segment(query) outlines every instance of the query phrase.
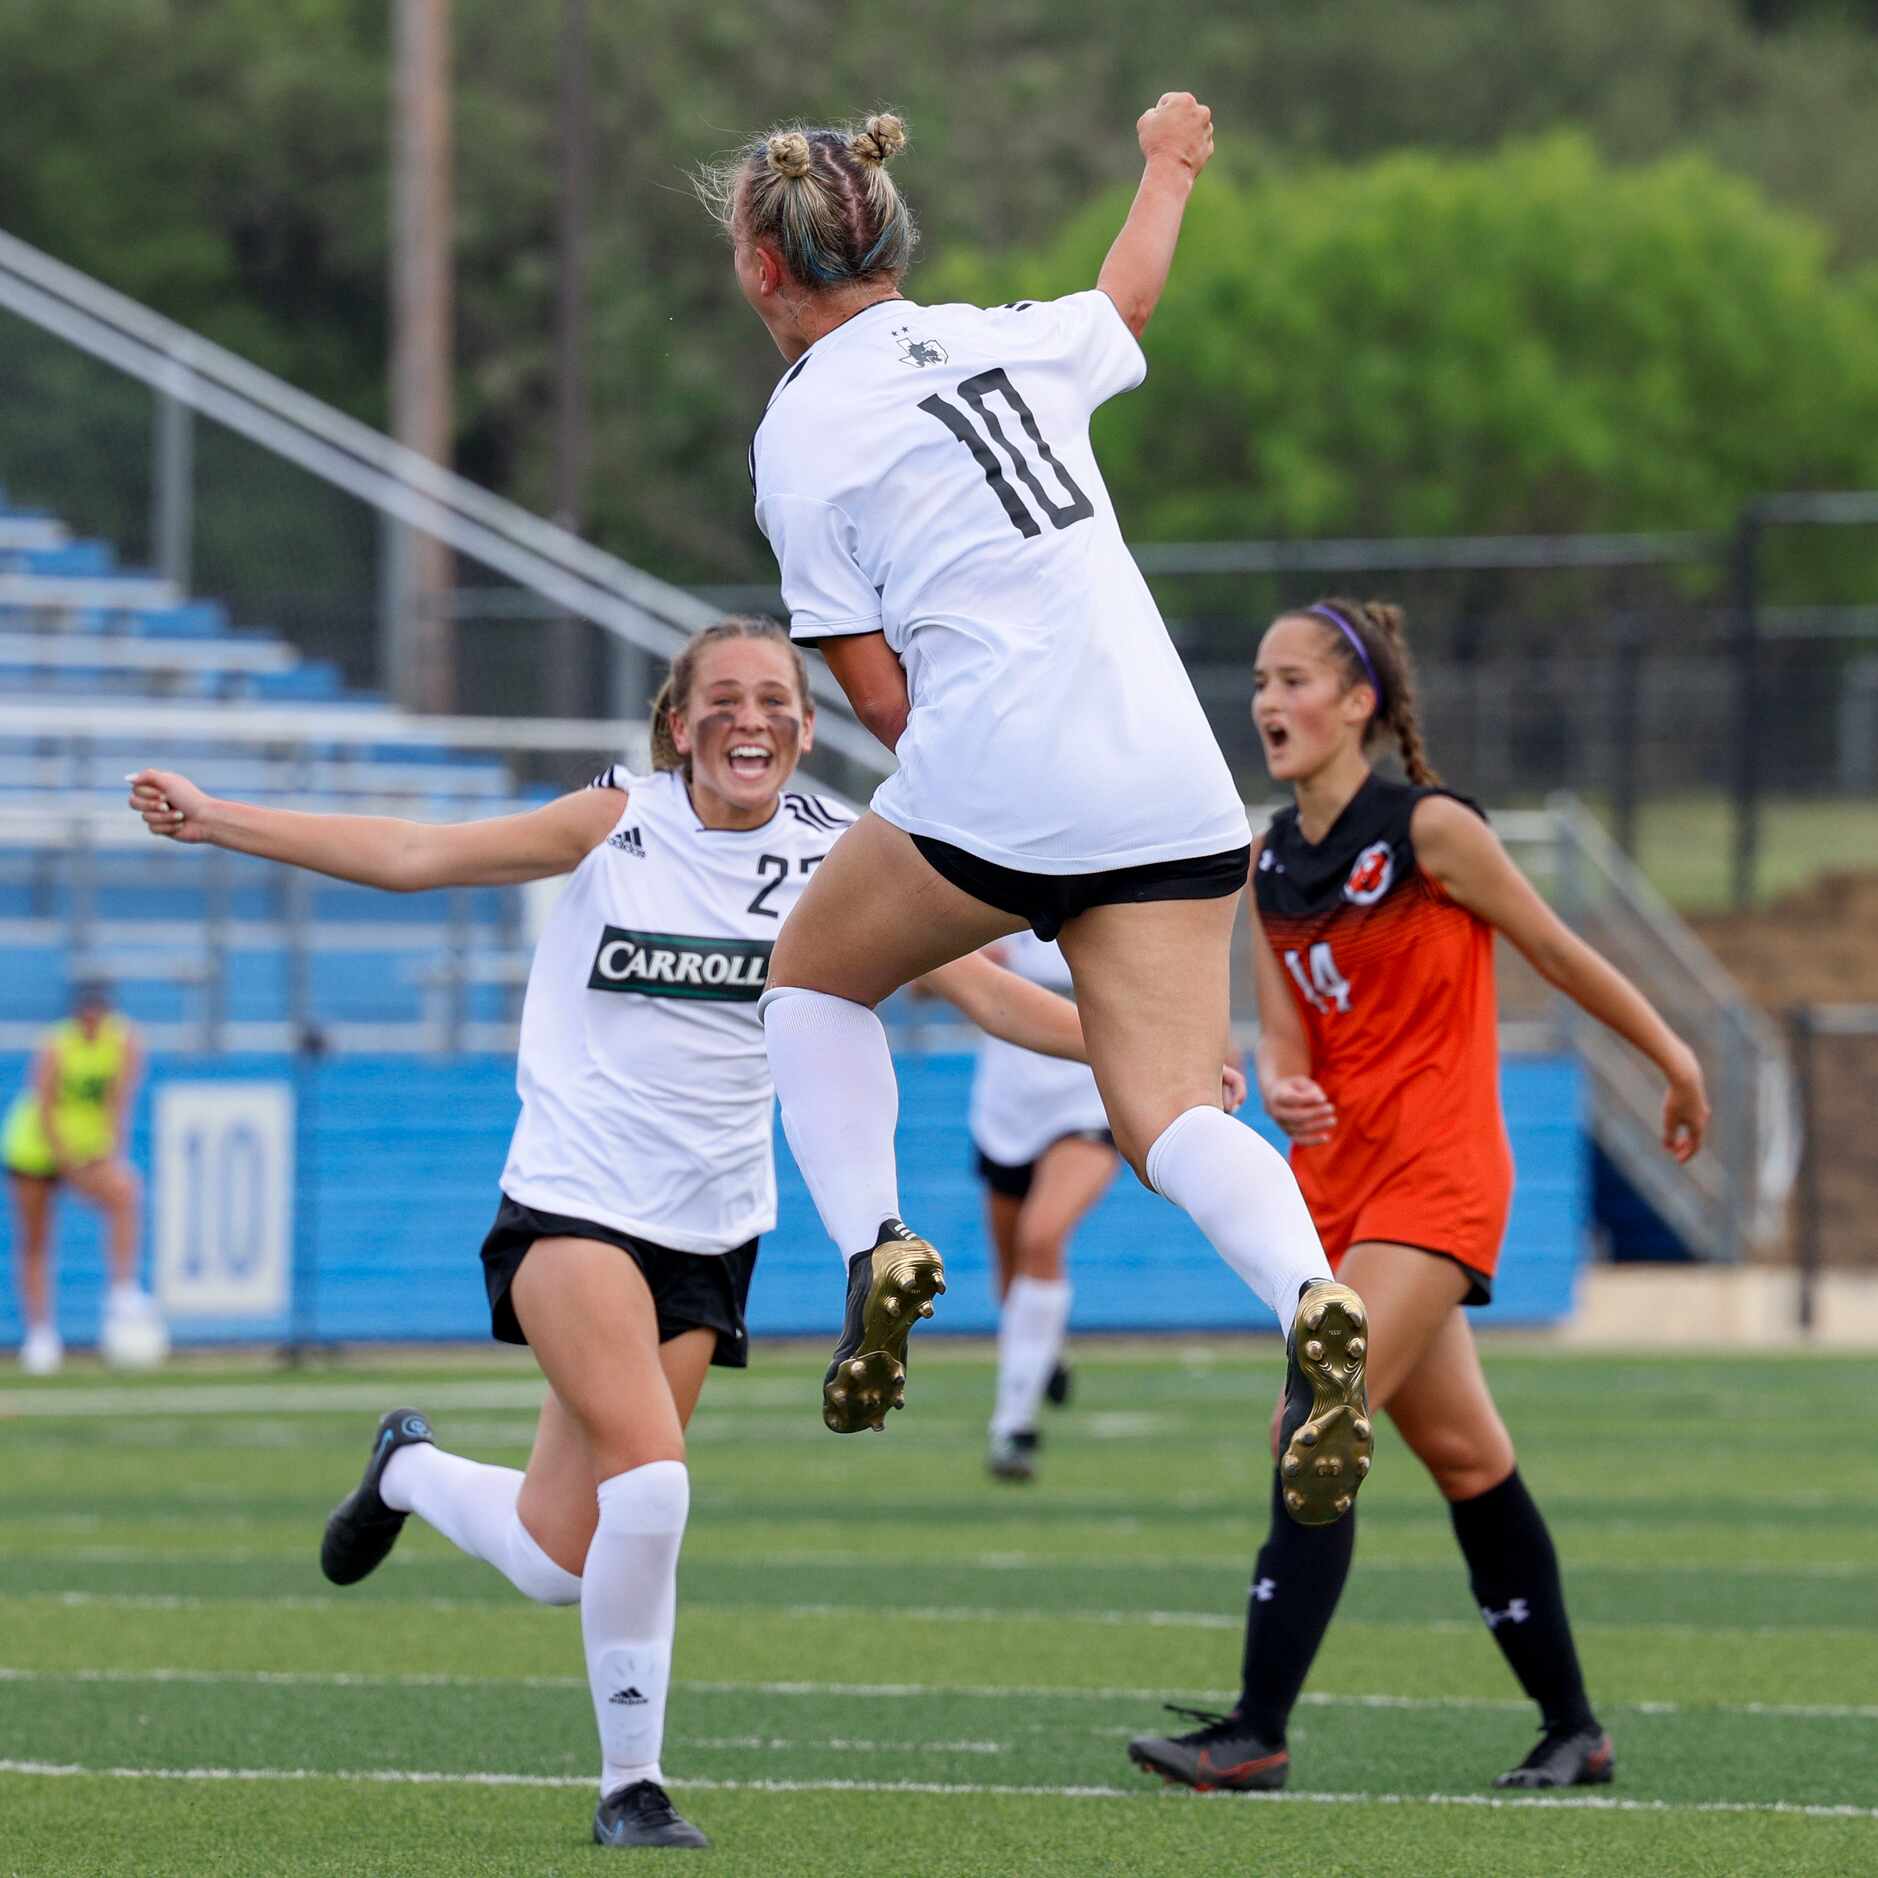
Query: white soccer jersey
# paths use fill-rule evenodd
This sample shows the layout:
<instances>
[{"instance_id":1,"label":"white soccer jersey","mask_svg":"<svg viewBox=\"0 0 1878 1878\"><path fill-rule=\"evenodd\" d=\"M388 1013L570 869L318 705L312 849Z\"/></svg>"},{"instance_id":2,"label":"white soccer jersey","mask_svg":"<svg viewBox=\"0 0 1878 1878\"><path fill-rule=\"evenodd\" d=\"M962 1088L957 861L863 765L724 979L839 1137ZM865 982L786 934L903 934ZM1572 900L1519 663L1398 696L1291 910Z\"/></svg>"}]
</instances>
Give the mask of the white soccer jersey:
<instances>
[{"instance_id":1,"label":"white soccer jersey","mask_svg":"<svg viewBox=\"0 0 1878 1878\"><path fill-rule=\"evenodd\" d=\"M1035 1161L1052 1143L1070 1134L1110 1127L1092 1072L1086 1065L1033 1052L989 1036L982 1041L972 1087L969 1125L974 1144L989 1160L1016 1167ZM1072 988L1069 967L1058 946L1026 931L998 943L998 961L1010 970L1050 990L1068 994Z\"/></svg>"},{"instance_id":2,"label":"white soccer jersey","mask_svg":"<svg viewBox=\"0 0 1878 1878\"><path fill-rule=\"evenodd\" d=\"M1124 543L1087 437L1091 412L1144 377L1144 355L1106 294L1096 291L993 309L892 300L873 304L818 341L782 378L751 448L757 519L776 554L793 637L804 642L881 630L905 666L912 708L894 773L875 794L873 808L893 824L1026 873L1076 874L1211 854L1247 844L1249 827L1228 769L1144 581Z\"/></svg>"},{"instance_id":3,"label":"white soccer jersey","mask_svg":"<svg viewBox=\"0 0 1878 1878\"><path fill-rule=\"evenodd\" d=\"M522 1107L500 1186L521 1205L594 1221L679 1251L722 1254L772 1227L776 1221L772 1086L757 1009L777 929L850 817L845 810L815 795L786 791L772 820L748 832L702 826L677 772L640 779L609 771L629 802L613 832L575 869L546 921L531 964L522 1020L517 1079Z\"/></svg>"}]
</instances>

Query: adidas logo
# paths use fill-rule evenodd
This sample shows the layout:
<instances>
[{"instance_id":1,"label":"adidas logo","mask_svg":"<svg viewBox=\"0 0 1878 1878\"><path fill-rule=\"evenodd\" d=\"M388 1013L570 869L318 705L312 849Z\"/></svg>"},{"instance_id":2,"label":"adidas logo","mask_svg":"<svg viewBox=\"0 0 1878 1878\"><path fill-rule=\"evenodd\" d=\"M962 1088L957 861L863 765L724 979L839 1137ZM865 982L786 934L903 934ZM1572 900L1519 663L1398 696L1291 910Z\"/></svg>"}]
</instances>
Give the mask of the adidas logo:
<instances>
[{"instance_id":1,"label":"adidas logo","mask_svg":"<svg viewBox=\"0 0 1878 1878\"><path fill-rule=\"evenodd\" d=\"M607 845L638 858L646 858L647 853L638 825L616 831L607 838Z\"/></svg>"},{"instance_id":2,"label":"adidas logo","mask_svg":"<svg viewBox=\"0 0 1878 1878\"><path fill-rule=\"evenodd\" d=\"M634 1686L630 1685L623 1689L615 1692L608 1697L609 1705L642 1706L647 1704L648 1698Z\"/></svg>"}]
</instances>

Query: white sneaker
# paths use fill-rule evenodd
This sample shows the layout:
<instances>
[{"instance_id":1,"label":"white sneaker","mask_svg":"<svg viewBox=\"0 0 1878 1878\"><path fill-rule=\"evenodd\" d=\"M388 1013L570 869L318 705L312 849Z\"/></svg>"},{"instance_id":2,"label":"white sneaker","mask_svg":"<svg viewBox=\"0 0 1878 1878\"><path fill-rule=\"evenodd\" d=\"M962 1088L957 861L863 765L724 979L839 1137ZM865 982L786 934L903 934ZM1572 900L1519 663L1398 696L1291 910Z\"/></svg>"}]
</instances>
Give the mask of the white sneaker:
<instances>
[{"instance_id":1,"label":"white sneaker","mask_svg":"<svg viewBox=\"0 0 1878 1878\"><path fill-rule=\"evenodd\" d=\"M59 1333L49 1324L39 1324L30 1328L21 1346L19 1360L23 1373L32 1376L45 1376L56 1374L62 1367L64 1349Z\"/></svg>"},{"instance_id":2,"label":"white sneaker","mask_svg":"<svg viewBox=\"0 0 1878 1878\"><path fill-rule=\"evenodd\" d=\"M108 1294L100 1343L101 1352L108 1367L126 1370L147 1370L156 1368L166 1359L170 1347L167 1329L155 1300L147 1293L135 1288L114 1289Z\"/></svg>"}]
</instances>

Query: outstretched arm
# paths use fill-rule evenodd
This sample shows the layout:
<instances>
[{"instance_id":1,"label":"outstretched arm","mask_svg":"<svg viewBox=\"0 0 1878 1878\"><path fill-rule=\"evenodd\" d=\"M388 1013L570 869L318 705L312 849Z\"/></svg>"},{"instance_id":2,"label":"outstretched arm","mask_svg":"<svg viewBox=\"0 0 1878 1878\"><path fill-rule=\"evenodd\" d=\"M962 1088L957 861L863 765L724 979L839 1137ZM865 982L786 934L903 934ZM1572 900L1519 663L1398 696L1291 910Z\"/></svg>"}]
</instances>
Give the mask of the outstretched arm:
<instances>
[{"instance_id":1,"label":"outstretched arm","mask_svg":"<svg viewBox=\"0 0 1878 1878\"><path fill-rule=\"evenodd\" d=\"M950 1002L985 1033L1044 1055L1086 1063L1088 1059L1078 1012L1073 1002L992 962L982 954L969 954L924 976L922 986Z\"/></svg>"},{"instance_id":2,"label":"outstretched arm","mask_svg":"<svg viewBox=\"0 0 1878 1878\"><path fill-rule=\"evenodd\" d=\"M132 776L130 802L153 834L188 843L207 843L384 890L408 892L447 886L512 884L571 872L609 833L626 805L624 790L584 789L528 812L468 823L428 824L387 817L308 813L263 807L210 797L178 773L147 769Z\"/></svg>"},{"instance_id":3,"label":"outstretched arm","mask_svg":"<svg viewBox=\"0 0 1878 1878\"><path fill-rule=\"evenodd\" d=\"M1418 864L1459 904L1505 934L1543 977L1652 1061L1668 1081L1663 1110L1663 1146L1676 1160L1686 1162L1699 1150L1710 1114L1702 1074L1694 1053L1627 978L1562 922L1511 861L1491 829L1472 811L1451 798L1427 797L1414 808L1411 831Z\"/></svg>"},{"instance_id":4,"label":"outstretched arm","mask_svg":"<svg viewBox=\"0 0 1878 1878\"><path fill-rule=\"evenodd\" d=\"M1103 264L1096 285L1112 299L1125 322L1138 340L1148 324L1167 281L1189 193L1214 150L1211 111L1187 92L1168 93L1138 120L1137 133L1145 162L1144 173L1131 209Z\"/></svg>"},{"instance_id":5,"label":"outstretched arm","mask_svg":"<svg viewBox=\"0 0 1878 1878\"><path fill-rule=\"evenodd\" d=\"M987 1034L1039 1054L1085 1063L1089 1062L1078 1011L1074 1002L998 965L982 953L975 952L927 974L915 985L946 999ZM1230 1112L1242 1105L1247 1091L1243 1073L1234 1062L1222 1065L1222 1105Z\"/></svg>"}]
</instances>

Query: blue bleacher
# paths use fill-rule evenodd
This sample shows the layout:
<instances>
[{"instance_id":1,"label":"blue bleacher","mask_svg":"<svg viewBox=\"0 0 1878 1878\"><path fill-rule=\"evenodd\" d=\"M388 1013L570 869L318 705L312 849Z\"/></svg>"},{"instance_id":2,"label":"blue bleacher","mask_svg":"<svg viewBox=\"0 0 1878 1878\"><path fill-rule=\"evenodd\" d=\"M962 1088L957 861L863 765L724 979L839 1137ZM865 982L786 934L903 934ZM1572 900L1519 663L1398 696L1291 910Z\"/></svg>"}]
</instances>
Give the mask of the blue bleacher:
<instances>
[{"instance_id":1,"label":"blue bleacher","mask_svg":"<svg viewBox=\"0 0 1878 1878\"><path fill-rule=\"evenodd\" d=\"M218 1009L232 1023L284 1023L293 1005L285 921L309 919L308 977L314 1022L415 1024L441 1012L442 992L429 983L446 940L469 928L472 944L505 952L515 941L519 909L510 891L395 896L306 876L290 892L287 874L254 860L198 849L97 847L80 871L67 851L0 834L0 927L0 1004L0 1024L40 1025L63 1014L72 967L68 944L41 943L80 912L93 924L82 929L105 960L137 924L163 923L116 982L123 1007L142 1022L193 1023L208 1005L209 921L217 921ZM123 566L110 543L64 537L54 514L10 502L0 489L0 521L36 524L0 541L0 576L30 576L41 588L0 598L0 694L48 699L280 705L295 736L316 728L320 708L392 712L381 697L349 690L331 659L302 659L273 632L235 626L222 602L174 595L146 571ZM415 815L495 814L548 799L558 791L537 785L518 791L500 754L397 741L389 726L382 741L306 745L296 765L208 738L162 740L160 760L229 793L300 806L348 807L351 790L374 794ZM120 774L151 755L137 735L90 738L80 747L24 730L0 734L0 810L31 809L52 790L63 806L109 809L120 799ZM474 1022L510 1019L520 993L503 983L465 986L457 1013ZM113 647L175 644L176 654L146 667ZM257 669L254 649L277 655L278 669ZM327 778L308 791L305 764Z\"/></svg>"},{"instance_id":2,"label":"blue bleacher","mask_svg":"<svg viewBox=\"0 0 1878 1878\"><path fill-rule=\"evenodd\" d=\"M173 607L137 613L132 630L142 637L171 637L193 639L213 639L230 636L230 624L226 609L216 602L192 601Z\"/></svg>"}]
</instances>

